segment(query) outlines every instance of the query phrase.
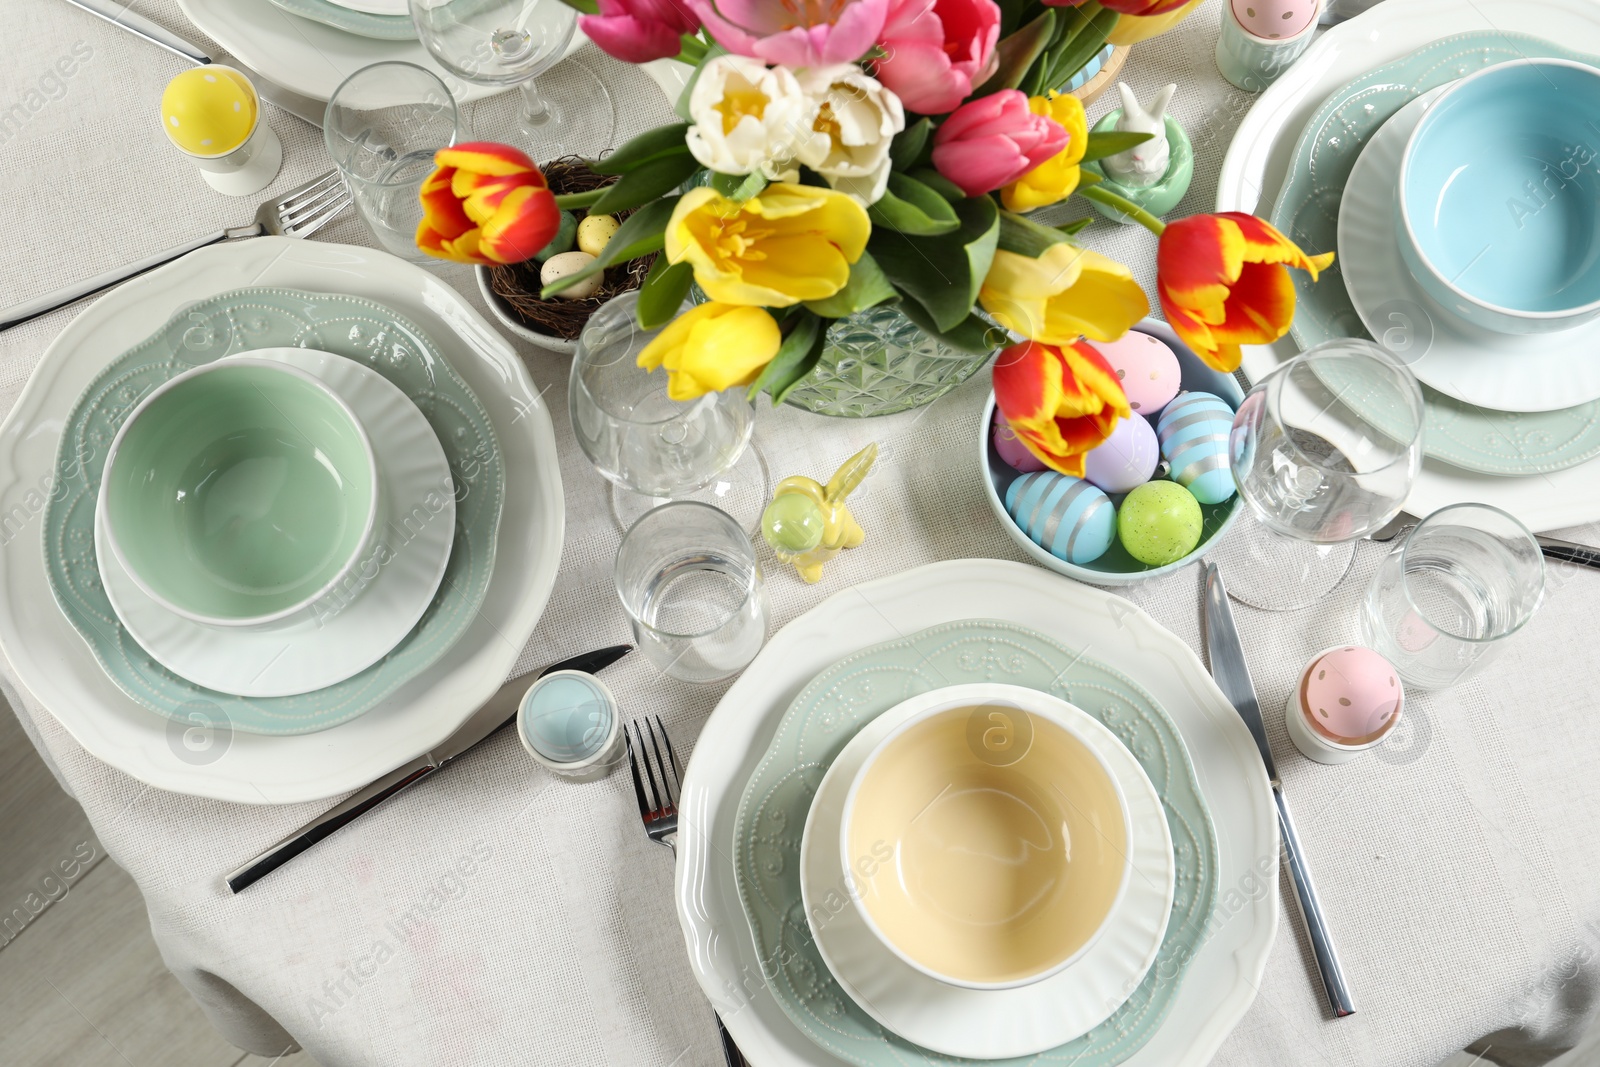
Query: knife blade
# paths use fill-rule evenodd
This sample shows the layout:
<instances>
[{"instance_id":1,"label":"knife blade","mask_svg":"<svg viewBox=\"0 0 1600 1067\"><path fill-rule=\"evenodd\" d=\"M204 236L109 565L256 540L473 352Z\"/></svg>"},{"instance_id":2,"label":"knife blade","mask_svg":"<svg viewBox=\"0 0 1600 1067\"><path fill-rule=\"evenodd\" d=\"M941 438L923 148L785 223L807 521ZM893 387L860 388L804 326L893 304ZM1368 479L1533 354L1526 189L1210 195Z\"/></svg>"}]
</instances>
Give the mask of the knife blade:
<instances>
[{"instance_id":1,"label":"knife blade","mask_svg":"<svg viewBox=\"0 0 1600 1067\"><path fill-rule=\"evenodd\" d=\"M1205 631L1211 671L1215 682L1245 723L1254 740L1264 764L1275 803L1282 846L1291 875L1297 907L1306 926L1327 1000L1336 1017L1342 1018L1354 1014L1356 1010L1331 938L1267 739L1263 718L1220 572L1215 564L1206 564Z\"/></svg>"},{"instance_id":2,"label":"knife blade","mask_svg":"<svg viewBox=\"0 0 1600 1067\"><path fill-rule=\"evenodd\" d=\"M373 808L434 773L515 721L517 706L527 685L527 675L508 681L475 712L460 729L437 748L379 778L227 875L227 885L234 894L239 892ZM560 670L579 670L594 674L632 651L632 646L623 644L590 651L552 664L537 673L538 678Z\"/></svg>"},{"instance_id":3,"label":"knife blade","mask_svg":"<svg viewBox=\"0 0 1600 1067\"><path fill-rule=\"evenodd\" d=\"M130 9L130 5L119 0L66 0L75 6L124 29L197 65L207 65L218 61L201 48ZM256 90L262 98L317 128L321 128L326 108L325 104L279 86L255 72L250 70Z\"/></svg>"}]
</instances>

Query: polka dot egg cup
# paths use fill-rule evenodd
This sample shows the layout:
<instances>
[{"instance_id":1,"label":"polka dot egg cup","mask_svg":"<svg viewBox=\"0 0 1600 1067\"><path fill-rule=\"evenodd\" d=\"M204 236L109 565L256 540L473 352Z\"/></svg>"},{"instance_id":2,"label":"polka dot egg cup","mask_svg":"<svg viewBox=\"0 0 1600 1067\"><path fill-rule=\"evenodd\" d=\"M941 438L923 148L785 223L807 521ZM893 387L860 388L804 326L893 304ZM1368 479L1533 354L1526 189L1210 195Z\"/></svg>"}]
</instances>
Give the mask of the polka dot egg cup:
<instances>
[{"instance_id":1,"label":"polka dot egg cup","mask_svg":"<svg viewBox=\"0 0 1600 1067\"><path fill-rule=\"evenodd\" d=\"M991 394L976 428L978 458L986 498L1001 527L1030 559L1041 566L1088 584L1111 587L1131 585L1172 573L1202 557L1224 535L1242 506L1236 494L1220 504L1201 505L1202 531L1198 545L1185 556L1159 567L1139 562L1115 539L1106 552L1088 563L1074 564L1052 554L1031 539L1006 511L1005 498L1011 483L1023 475L1002 459L994 447L995 403ZM1235 410L1244 397L1233 376L1210 369L1161 321L1147 318L1133 329L1154 338L1172 351L1178 361L1181 390L1214 394ZM1147 419L1157 419L1159 410L1142 413ZM1119 507L1124 495L1116 493L1111 498Z\"/></svg>"},{"instance_id":2,"label":"polka dot egg cup","mask_svg":"<svg viewBox=\"0 0 1600 1067\"><path fill-rule=\"evenodd\" d=\"M1383 743L1401 717L1405 693L1398 672L1382 655L1364 646L1344 645L1324 650L1311 660L1288 699L1285 722L1294 745L1308 758L1326 764L1342 764Z\"/></svg>"},{"instance_id":3,"label":"polka dot egg cup","mask_svg":"<svg viewBox=\"0 0 1600 1067\"><path fill-rule=\"evenodd\" d=\"M231 67L210 64L178 73L167 85L160 104L161 126L173 145L196 164L207 183L217 192L231 196L248 196L265 188L274 180L282 163L281 141L263 119L260 98L247 76Z\"/></svg>"}]
</instances>

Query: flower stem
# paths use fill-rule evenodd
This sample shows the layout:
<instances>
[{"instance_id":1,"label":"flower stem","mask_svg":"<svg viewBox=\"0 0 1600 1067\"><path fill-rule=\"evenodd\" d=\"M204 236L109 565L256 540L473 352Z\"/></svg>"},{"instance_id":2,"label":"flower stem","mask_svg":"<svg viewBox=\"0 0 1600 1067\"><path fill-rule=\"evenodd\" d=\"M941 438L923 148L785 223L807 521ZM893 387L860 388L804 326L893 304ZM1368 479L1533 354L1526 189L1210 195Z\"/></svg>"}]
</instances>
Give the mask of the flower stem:
<instances>
[{"instance_id":1,"label":"flower stem","mask_svg":"<svg viewBox=\"0 0 1600 1067\"><path fill-rule=\"evenodd\" d=\"M1163 221L1131 201L1098 185L1092 185L1079 189L1079 194L1125 215L1159 237L1164 232L1166 225Z\"/></svg>"},{"instance_id":2,"label":"flower stem","mask_svg":"<svg viewBox=\"0 0 1600 1067\"><path fill-rule=\"evenodd\" d=\"M606 192L608 187L604 187L584 192L565 194L557 194L554 199L557 206L563 209L581 208L586 207L594 203Z\"/></svg>"}]
</instances>

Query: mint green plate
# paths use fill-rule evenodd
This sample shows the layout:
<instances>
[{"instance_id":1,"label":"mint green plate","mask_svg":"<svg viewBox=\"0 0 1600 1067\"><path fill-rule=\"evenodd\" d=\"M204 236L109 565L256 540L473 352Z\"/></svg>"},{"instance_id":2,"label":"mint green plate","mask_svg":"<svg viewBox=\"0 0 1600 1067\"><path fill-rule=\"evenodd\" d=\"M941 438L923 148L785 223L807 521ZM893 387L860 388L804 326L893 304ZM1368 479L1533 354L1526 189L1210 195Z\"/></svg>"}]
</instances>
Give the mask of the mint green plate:
<instances>
[{"instance_id":1,"label":"mint green plate","mask_svg":"<svg viewBox=\"0 0 1600 1067\"><path fill-rule=\"evenodd\" d=\"M325 729L364 713L429 666L466 632L489 587L506 475L490 419L478 399L417 327L377 303L347 296L254 287L221 294L181 310L153 336L111 362L84 391L64 426L52 492L45 511L43 554L54 599L114 683L138 704L167 717L187 722L196 712L223 719L234 730L266 734L299 734ZM455 540L439 592L417 625L383 660L352 678L315 692L287 697L243 698L196 686L154 662L119 623L101 585L93 537L95 501L108 447L122 421L148 392L181 372L236 353L275 347L307 347L358 360L396 385L417 405L437 435L449 461L457 499ZM390 522L403 530L406 516L390 516Z\"/></svg>"},{"instance_id":2,"label":"mint green plate","mask_svg":"<svg viewBox=\"0 0 1600 1067\"><path fill-rule=\"evenodd\" d=\"M411 20L406 16L388 16L356 11L322 0L269 0L273 5L291 14L308 19L360 36L383 40L417 40L418 36Z\"/></svg>"},{"instance_id":3,"label":"mint green plate","mask_svg":"<svg viewBox=\"0 0 1600 1067\"><path fill-rule=\"evenodd\" d=\"M1600 57L1577 53L1532 36L1494 32L1476 32L1444 38L1362 76L1331 94L1318 108L1302 132L1269 221L1310 252L1336 248L1338 212L1350 170L1373 134L1406 104L1426 92L1488 66L1520 58L1558 57L1600 66ZM1471 472L1517 477L1563 470L1600 455L1600 401L1560 410L1537 413L1506 413L1470 405L1423 386L1426 414L1425 455ZM1291 335L1303 350L1337 337L1370 337L1350 299L1337 263L1314 284L1304 272L1291 272L1299 298ZM1405 309L1396 309L1395 329L1414 330L1420 308L1407 315Z\"/></svg>"},{"instance_id":4,"label":"mint green plate","mask_svg":"<svg viewBox=\"0 0 1600 1067\"><path fill-rule=\"evenodd\" d=\"M992 619L944 624L852 655L816 677L786 710L765 755L744 790L736 819L734 867L741 899L774 998L803 1033L829 1053L860 1067L921 1067L978 1061L958 1060L923 1049L884 1029L851 1000L831 975L812 940L801 897L799 852L805 819L818 785L836 756L865 723L910 696L952 685L990 680L1028 686L1069 701L1100 720L1130 748L1163 799L1172 836L1176 868L1174 908L1160 952L1142 983L1109 1019L1078 1039L1033 1057L985 1062L1013 1067L1054 1064L1078 1067L1111 1067L1130 1057L1157 1031L1173 1003L1186 968L1200 944L1217 895L1218 846L1211 819L1179 730L1151 697L1127 677L1030 629Z\"/></svg>"}]
</instances>

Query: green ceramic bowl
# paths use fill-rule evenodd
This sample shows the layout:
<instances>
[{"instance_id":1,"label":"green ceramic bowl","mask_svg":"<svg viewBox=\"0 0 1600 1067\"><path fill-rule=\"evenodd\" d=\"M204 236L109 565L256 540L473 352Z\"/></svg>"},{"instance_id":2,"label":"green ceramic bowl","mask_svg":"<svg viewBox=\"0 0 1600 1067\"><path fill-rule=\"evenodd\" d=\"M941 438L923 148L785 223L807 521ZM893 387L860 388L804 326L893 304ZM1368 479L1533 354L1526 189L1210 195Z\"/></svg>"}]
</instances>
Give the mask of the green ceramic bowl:
<instances>
[{"instance_id":1,"label":"green ceramic bowl","mask_svg":"<svg viewBox=\"0 0 1600 1067\"><path fill-rule=\"evenodd\" d=\"M378 511L378 481L375 456L361 424L346 403L320 381L298 369L265 360L239 359L206 365L177 376L152 392L133 410L112 441L99 496L112 552L142 590L177 615L208 625L260 627L282 623L310 611L352 571L374 534Z\"/></svg>"}]
</instances>

